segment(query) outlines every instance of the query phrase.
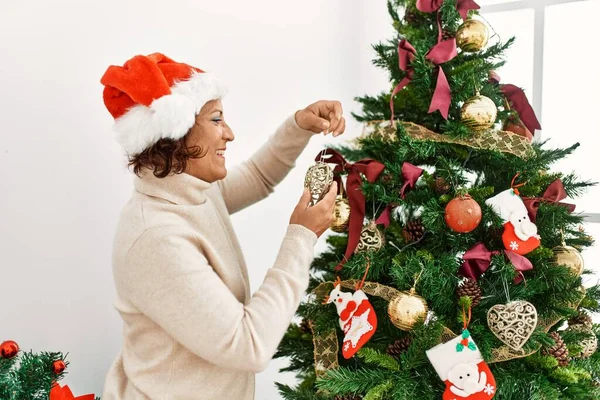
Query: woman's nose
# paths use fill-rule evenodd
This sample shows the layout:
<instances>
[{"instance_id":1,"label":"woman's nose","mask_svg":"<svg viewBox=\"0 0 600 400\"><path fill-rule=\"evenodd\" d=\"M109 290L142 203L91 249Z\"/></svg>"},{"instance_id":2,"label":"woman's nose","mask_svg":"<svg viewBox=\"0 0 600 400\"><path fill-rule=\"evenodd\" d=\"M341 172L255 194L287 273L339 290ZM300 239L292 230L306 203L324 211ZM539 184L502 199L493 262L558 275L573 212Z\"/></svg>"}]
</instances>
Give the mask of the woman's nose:
<instances>
[{"instance_id":1,"label":"woman's nose","mask_svg":"<svg viewBox=\"0 0 600 400\"><path fill-rule=\"evenodd\" d=\"M235 138L235 136L232 131L228 124L224 132L224 139L228 141L233 141Z\"/></svg>"}]
</instances>

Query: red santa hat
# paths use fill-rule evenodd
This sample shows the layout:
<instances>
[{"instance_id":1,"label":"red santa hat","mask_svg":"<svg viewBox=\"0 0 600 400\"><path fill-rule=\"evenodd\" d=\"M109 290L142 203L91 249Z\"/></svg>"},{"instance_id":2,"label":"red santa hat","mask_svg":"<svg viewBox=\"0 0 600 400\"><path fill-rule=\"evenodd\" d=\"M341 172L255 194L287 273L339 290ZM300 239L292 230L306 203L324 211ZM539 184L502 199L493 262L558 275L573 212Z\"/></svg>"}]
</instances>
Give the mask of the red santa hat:
<instances>
[{"instance_id":1,"label":"red santa hat","mask_svg":"<svg viewBox=\"0 0 600 400\"><path fill-rule=\"evenodd\" d=\"M116 139L130 155L139 154L162 138L181 139L194 124L196 116L204 104L211 100L223 98L226 93L226 89L213 74L183 63L178 63L160 53L154 53L147 56L139 55L133 57L122 66L109 66L100 82L104 85L103 97L106 108L115 119L114 129L117 134Z\"/></svg>"}]
</instances>

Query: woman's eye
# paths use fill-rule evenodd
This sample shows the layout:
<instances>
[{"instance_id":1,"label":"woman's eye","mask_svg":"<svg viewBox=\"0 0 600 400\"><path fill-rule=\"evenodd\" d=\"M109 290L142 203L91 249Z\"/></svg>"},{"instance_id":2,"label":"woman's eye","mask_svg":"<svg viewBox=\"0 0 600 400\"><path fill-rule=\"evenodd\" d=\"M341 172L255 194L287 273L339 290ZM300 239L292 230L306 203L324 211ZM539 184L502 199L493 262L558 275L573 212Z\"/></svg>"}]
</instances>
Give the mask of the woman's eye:
<instances>
[{"instance_id":1,"label":"woman's eye","mask_svg":"<svg viewBox=\"0 0 600 400\"><path fill-rule=\"evenodd\" d=\"M211 121L218 123L222 121L222 119L220 118L215 118Z\"/></svg>"}]
</instances>

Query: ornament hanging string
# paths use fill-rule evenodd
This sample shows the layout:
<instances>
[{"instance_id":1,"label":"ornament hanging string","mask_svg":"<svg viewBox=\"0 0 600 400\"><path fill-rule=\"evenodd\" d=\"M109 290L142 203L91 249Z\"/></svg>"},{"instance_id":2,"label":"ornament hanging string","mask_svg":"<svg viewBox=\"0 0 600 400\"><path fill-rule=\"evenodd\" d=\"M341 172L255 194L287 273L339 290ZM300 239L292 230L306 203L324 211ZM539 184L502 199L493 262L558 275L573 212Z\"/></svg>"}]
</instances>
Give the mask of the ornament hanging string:
<instances>
[{"instance_id":1,"label":"ornament hanging string","mask_svg":"<svg viewBox=\"0 0 600 400\"><path fill-rule=\"evenodd\" d=\"M515 185L515 182L517 178L520 174L520 172L517 172L517 173L513 178L511 182L511 187L515 193L515 194L520 195L518 188L523 186L527 183L522 183Z\"/></svg>"},{"instance_id":2,"label":"ornament hanging string","mask_svg":"<svg viewBox=\"0 0 600 400\"><path fill-rule=\"evenodd\" d=\"M369 270L370 268L370 260L371 259L367 258L367 265L365 269L365 272L361 281L357 284L356 289L357 290L362 290L366 278Z\"/></svg>"},{"instance_id":3,"label":"ornament hanging string","mask_svg":"<svg viewBox=\"0 0 600 400\"><path fill-rule=\"evenodd\" d=\"M346 191L350 208L350 218L348 228L349 234L347 248L342 260L334 269L338 272L354 252L359 242L364 220L365 214L366 199L361 189L362 183L362 174L370 182L374 182L385 168L385 165L373 159L365 159L352 163L347 162L341 154L335 150L329 148L324 151L324 162L336 164L332 173L340 175L344 170L348 172L346 183Z\"/></svg>"},{"instance_id":4,"label":"ornament hanging string","mask_svg":"<svg viewBox=\"0 0 600 400\"><path fill-rule=\"evenodd\" d=\"M468 314L467 316L467 311L465 310L465 306L463 303L462 308L463 330L466 330L468 327L471 321L472 315L472 309L471 305L469 305L468 310Z\"/></svg>"}]
</instances>

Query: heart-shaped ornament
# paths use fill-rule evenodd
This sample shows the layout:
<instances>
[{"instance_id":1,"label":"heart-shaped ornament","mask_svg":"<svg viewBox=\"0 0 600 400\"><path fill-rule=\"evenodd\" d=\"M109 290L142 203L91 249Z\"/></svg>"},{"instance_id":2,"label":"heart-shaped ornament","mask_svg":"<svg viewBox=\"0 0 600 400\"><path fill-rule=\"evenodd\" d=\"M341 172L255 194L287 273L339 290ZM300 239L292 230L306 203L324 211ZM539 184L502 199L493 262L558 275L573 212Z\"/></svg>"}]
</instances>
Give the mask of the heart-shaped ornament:
<instances>
[{"instance_id":1,"label":"heart-shaped ornament","mask_svg":"<svg viewBox=\"0 0 600 400\"><path fill-rule=\"evenodd\" d=\"M488 326L493 333L504 343L514 350L520 350L531 336L537 325L538 320L537 311L534 305L526 301L513 301L505 305L495 305L488 310L487 317Z\"/></svg>"}]
</instances>

